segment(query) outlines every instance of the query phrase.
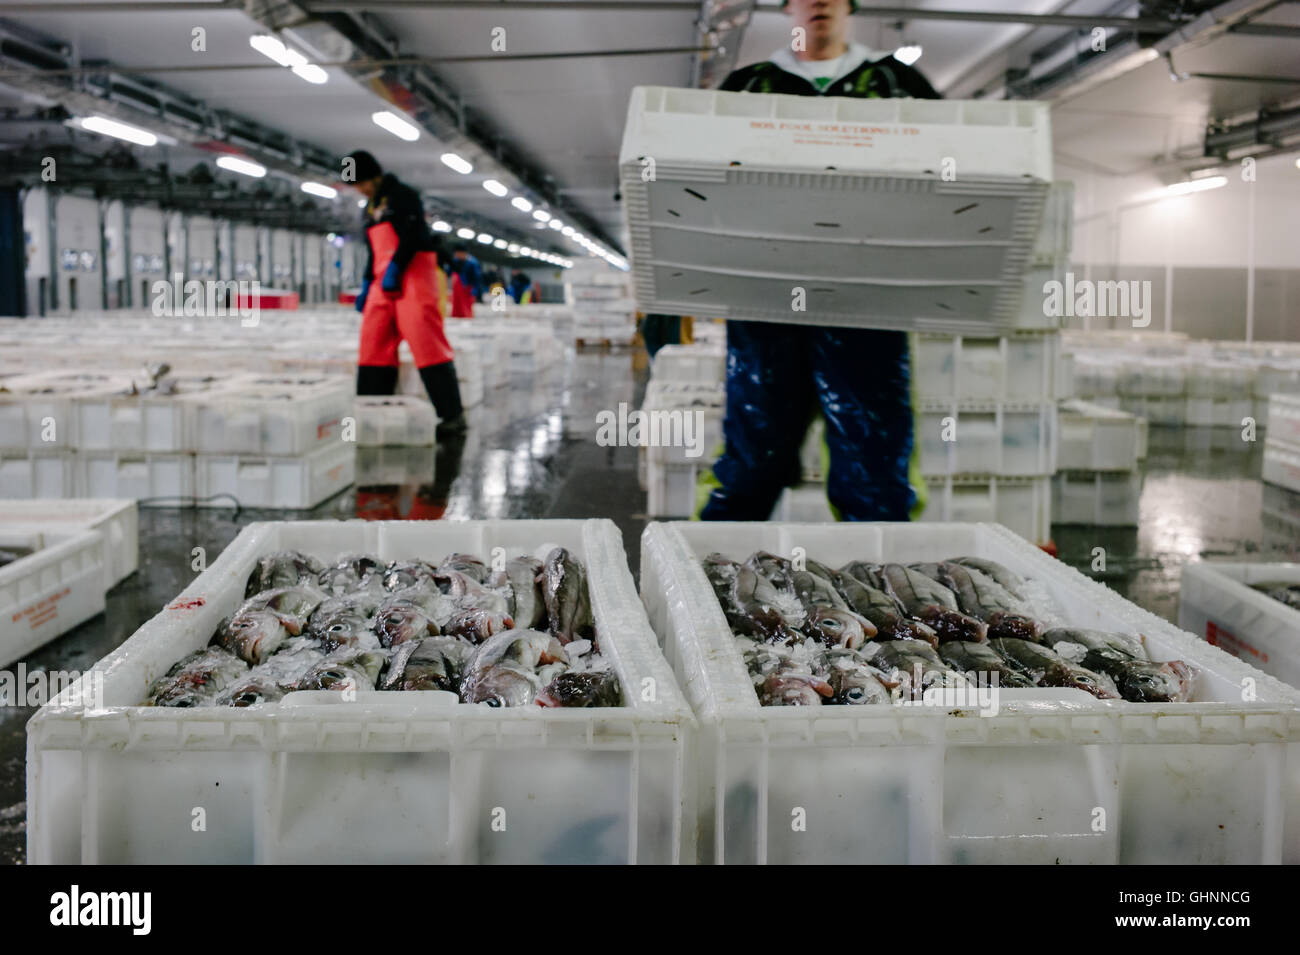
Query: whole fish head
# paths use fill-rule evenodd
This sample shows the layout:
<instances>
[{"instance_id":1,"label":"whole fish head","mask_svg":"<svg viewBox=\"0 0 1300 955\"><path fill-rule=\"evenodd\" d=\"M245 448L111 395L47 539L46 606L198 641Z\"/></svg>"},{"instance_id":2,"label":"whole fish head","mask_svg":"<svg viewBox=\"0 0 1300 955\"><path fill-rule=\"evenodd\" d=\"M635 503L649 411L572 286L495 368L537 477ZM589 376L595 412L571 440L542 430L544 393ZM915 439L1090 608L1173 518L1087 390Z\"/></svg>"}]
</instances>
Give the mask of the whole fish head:
<instances>
[{"instance_id":1,"label":"whole fish head","mask_svg":"<svg viewBox=\"0 0 1300 955\"><path fill-rule=\"evenodd\" d=\"M249 663L259 664L275 652L289 635L281 618L270 610L243 610L232 616L218 633L221 645Z\"/></svg>"},{"instance_id":2,"label":"whole fish head","mask_svg":"<svg viewBox=\"0 0 1300 955\"><path fill-rule=\"evenodd\" d=\"M833 702L842 705L861 705L892 702L889 691L876 675L863 665L855 666L836 666L831 671L829 682L833 691Z\"/></svg>"},{"instance_id":3,"label":"whole fish head","mask_svg":"<svg viewBox=\"0 0 1300 955\"><path fill-rule=\"evenodd\" d=\"M411 640L438 634L438 628L425 610L414 603L403 599L398 599L387 602L379 608L375 616L374 629L382 646L390 648Z\"/></svg>"},{"instance_id":4,"label":"whole fish head","mask_svg":"<svg viewBox=\"0 0 1300 955\"><path fill-rule=\"evenodd\" d=\"M1181 660L1161 663L1135 662L1127 664L1116 679L1124 699L1134 702L1168 703L1175 702L1187 702L1191 698L1193 687L1193 672L1190 666Z\"/></svg>"},{"instance_id":5,"label":"whole fish head","mask_svg":"<svg viewBox=\"0 0 1300 955\"><path fill-rule=\"evenodd\" d=\"M535 703L547 707L594 707L619 705L620 689L616 675L610 670L600 671L565 672L556 677L537 697Z\"/></svg>"},{"instance_id":6,"label":"whole fish head","mask_svg":"<svg viewBox=\"0 0 1300 955\"><path fill-rule=\"evenodd\" d=\"M503 661L475 675L471 681L467 681L462 691L462 701L468 703L482 703L494 707L518 707L532 704L542 688L539 680L534 673L521 667Z\"/></svg>"},{"instance_id":7,"label":"whole fish head","mask_svg":"<svg viewBox=\"0 0 1300 955\"><path fill-rule=\"evenodd\" d=\"M513 629L514 621L508 614L498 611L483 609L470 609L461 611L454 615L442 629L443 634L456 636L477 644L483 642L495 634Z\"/></svg>"},{"instance_id":8,"label":"whole fish head","mask_svg":"<svg viewBox=\"0 0 1300 955\"><path fill-rule=\"evenodd\" d=\"M788 706L821 705L824 698L832 697L834 691L828 682L810 673L788 668L781 668L769 675L759 688L760 700L764 705L775 706Z\"/></svg>"},{"instance_id":9,"label":"whole fish head","mask_svg":"<svg viewBox=\"0 0 1300 955\"><path fill-rule=\"evenodd\" d=\"M874 625L850 611L824 607L813 607L809 612L803 631L820 642L830 645L856 649L877 633Z\"/></svg>"}]
</instances>

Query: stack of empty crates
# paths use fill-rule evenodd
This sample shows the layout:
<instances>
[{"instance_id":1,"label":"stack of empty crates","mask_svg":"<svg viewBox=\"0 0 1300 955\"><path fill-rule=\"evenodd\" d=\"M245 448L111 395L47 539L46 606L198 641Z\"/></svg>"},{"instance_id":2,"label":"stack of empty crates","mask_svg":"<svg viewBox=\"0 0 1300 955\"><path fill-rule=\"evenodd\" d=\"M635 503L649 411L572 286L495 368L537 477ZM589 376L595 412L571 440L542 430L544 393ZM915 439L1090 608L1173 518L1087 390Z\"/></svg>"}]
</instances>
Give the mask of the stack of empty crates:
<instances>
[{"instance_id":1,"label":"stack of empty crates","mask_svg":"<svg viewBox=\"0 0 1300 955\"><path fill-rule=\"evenodd\" d=\"M1084 524L1100 526L1134 526L1138 524L1141 481L1137 463L1147 455L1147 421L1134 414L1078 399L1061 402L1058 413L1059 428L1058 471L1053 480L1053 517L1056 524Z\"/></svg>"},{"instance_id":2,"label":"stack of empty crates","mask_svg":"<svg viewBox=\"0 0 1300 955\"><path fill-rule=\"evenodd\" d=\"M1288 532L1292 548L1300 537L1300 395L1275 394L1270 397L1268 405L1268 420L1262 474L1265 486L1265 525L1273 518L1280 520Z\"/></svg>"},{"instance_id":3,"label":"stack of empty crates","mask_svg":"<svg viewBox=\"0 0 1300 955\"><path fill-rule=\"evenodd\" d=\"M354 415L351 379L325 375L227 374L218 377L199 374L160 375L63 369L6 381L6 392L0 402L0 497L138 498L141 502L177 506L238 501L242 506L302 509L315 505L353 482L355 440L344 440L345 420Z\"/></svg>"},{"instance_id":4,"label":"stack of empty crates","mask_svg":"<svg viewBox=\"0 0 1300 955\"><path fill-rule=\"evenodd\" d=\"M605 344L626 346L631 344L636 334L635 303L633 299L628 275L594 259L578 262L566 275L566 301L573 311L573 337L577 345Z\"/></svg>"},{"instance_id":5,"label":"stack of empty crates","mask_svg":"<svg viewBox=\"0 0 1300 955\"><path fill-rule=\"evenodd\" d=\"M671 345L662 347L655 357L641 410L647 427L653 428L657 435L662 427L671 436L673 427L682 428L684 416L690 415L694 448L653 443L638 449L641 486L647 492L647 513L649 517L687 517L695 512L697 484L701 471L712 466L722 439L722 423L725 410L725 349L717 346Z\"/></svg>"}]
</instances>

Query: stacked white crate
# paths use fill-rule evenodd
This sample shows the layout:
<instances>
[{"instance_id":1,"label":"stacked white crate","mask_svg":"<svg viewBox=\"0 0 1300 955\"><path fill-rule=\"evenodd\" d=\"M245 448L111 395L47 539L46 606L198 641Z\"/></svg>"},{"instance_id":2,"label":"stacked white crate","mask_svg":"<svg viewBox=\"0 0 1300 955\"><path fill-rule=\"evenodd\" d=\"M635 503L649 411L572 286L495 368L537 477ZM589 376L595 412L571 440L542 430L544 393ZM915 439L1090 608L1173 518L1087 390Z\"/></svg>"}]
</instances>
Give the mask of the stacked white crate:
<instances>
[{"instance_id":1,"label":"stacked white crate","mask_svg":"<svg viewBox=\"0 0 1300 955\"><path fill-rule=\"evenodd\" d=\"M722 439L722 421L725 410L725 349L696 345L668 345L659 350L652 365L652 374L641 410L649 417L675 412L684 423L684 415L692 415L692 426L698 425L698 433L693 433L700 455L694 455L693 450L682 447L643 446L638 450L639 470L643 489L647 491L647 514L652 517L682 517L694 514L697 483L701 471L712 466Z\"/></svg>"},{"instance_id":2,"label":"stacked white crate","mask_svg":"<svg viewBox=\"0 0 1300 955\"><path fill-rule=\"evenodd\" d=\"M1057 400L1068 394L1069 382L1062 356L1059 330L1044 325L1042 284L1065 275L1072 235L1073 184L1063 181L1049 186L1041 227L1034 243L1021 306L1022 329L995 336L921 332L914 336L912 377L918 405L916 440L928 499L920 521L1001 522L1033 542L1044 542L1051 534L1051 479L1057 468ZM787 490L777 508L775 519L792 522L833 520L823 485L804 484ZM805 473L821 452L805 445Z\"/></svg>"},{"instance_id":3,"label":"stacked white crate","mask_svg":"<svg viewBox=\"0 0 1300 955\"><path fill-rule=\"evenodd\" d=\"M1268 420L1262 472L1263 480L1292 492L1300 492L1300 395L1274 394L1268 400Z\"/></svg>"},{"instance_id":4,"label":"stacked white crate","mask_svg":"<svg viewBox=\"0 0 1300 955\"><path fill-rule=\"evenodd\" d=\"M1053 511L1056 524L1086 524L1104 526L1134 526L1138 523L1141 480L1137 463L1147 455L1147 421L1132 414L1072 398L1061 403L1058 414L1059 426L1058 471L1053 480Z\"/></svg>"},{"instance_id":5,"label":"stacked white crate","mask_svg":"<svg viewBox=\"0 0 1300 955\"><path fill-rule=\"evenodd\" d=\"M616 345L630 345L636 333L636 304L632 297L631 284L627 274L594 259L578 263L566 273L566 302L573 312L573 341L588 343L606 341Z\"/></svg>"}]
</instances>

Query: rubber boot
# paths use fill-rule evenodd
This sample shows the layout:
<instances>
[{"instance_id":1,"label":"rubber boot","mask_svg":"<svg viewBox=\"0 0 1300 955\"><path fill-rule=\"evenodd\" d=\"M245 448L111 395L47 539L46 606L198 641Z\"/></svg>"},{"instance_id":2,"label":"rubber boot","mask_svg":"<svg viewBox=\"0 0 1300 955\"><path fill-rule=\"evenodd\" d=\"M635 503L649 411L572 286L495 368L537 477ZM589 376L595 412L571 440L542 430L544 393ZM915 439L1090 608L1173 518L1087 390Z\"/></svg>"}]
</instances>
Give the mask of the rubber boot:
<instances>
[{"instance_id":1,"label":"rubber boot","mask_svg":"<svg viewBox=\"0 0 1300 955\"><path fill-rule=\"evenodd\" d=\"M466 433L468 426L461 400L454 362L448 362L419 368L421 378L439 419L436 434L439 439Z\"/></svg>"},{"instance_id":2,"label":"rubber boot","mask_svg":"<svg viewBox=\"0 0 1300 955\"><path fill-rule=\"evenodd\" d=\"M393 395L397 384L399 368L395 366L385 366L359 365L357 371L356 394L360 396L384 396Z\"/></svg>"}]
</instances>

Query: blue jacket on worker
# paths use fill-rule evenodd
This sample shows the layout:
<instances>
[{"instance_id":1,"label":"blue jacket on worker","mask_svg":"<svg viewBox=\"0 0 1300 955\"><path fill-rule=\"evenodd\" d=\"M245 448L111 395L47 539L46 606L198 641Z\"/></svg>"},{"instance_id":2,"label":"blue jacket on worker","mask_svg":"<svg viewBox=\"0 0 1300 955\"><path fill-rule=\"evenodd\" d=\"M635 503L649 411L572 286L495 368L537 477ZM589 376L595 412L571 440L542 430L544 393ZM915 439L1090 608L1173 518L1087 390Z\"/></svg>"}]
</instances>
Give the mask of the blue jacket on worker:
<instances>
[{"instance_id":1,"label":"blue jacket on worker","mask_svg":"<svg viewBox=\"0 0 1300 955\"><path fill-rule=\"evenodd\" d=\"M908 335L898 331L729 320L727 326L725 449L711 470L714 487L699 515L702 520L768 520L784 488L800 481L800 447L820 404L830 461L826 487L829 502L840 519L904 521L924 502L924 487L914 460L914 427ZM722 90L819 96L940 98L921 74L888 54L877 53L853 42L837 61L800 61L785 47L768 61L737 70L721 84Z\"/></svg>"}]
</instances>

